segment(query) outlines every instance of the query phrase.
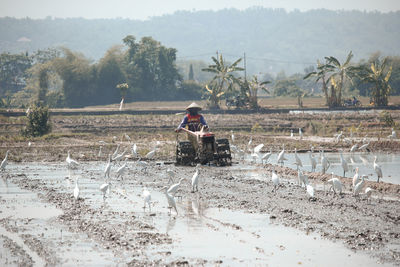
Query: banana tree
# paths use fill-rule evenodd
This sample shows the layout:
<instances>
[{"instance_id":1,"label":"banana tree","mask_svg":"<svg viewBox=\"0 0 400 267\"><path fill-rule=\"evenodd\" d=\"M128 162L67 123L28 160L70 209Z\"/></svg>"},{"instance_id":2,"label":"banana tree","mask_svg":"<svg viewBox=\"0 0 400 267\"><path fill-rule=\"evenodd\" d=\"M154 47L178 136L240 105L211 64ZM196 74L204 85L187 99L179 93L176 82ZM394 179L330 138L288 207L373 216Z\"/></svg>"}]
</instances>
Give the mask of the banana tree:
<instances>
[{"instance_id":1,"label":"banana tree","mask_svg":"<svg viewBox=\"0 0 400 267\"><path fill-rule=\"evenodd\" d=\"M209 105L210 109L219 109L219 103L221 99L225 92L222 91L221 92L219 87L211 84L209 85L211 86L207 85L205 86L207 93L210 96L208 97Z\"/></svg>"},{"instance_id":2,"label":"banana tree","mask_svg":"<svg viewBox=\"0 0 400 267\"><path fill-rule=\"evenodd\" d=\"M389 83L389 80L391 76L392 70L392 66L388 67L387 58L385 58L381 63L378 61L371 63L370 68L365 68L361 75L361 81L372 84L371 97L375 106L387 106L390 93L392 89Z\"/></svg>"},{"instance_id":3,"label":"banana tree","mask_svg":"<svg viewBox=\"0 0 400 267\"><path fill-rule=\"evenodd\" d=\"M258 79L256 75L254 75L251 81L248 82L248 85L247 96L249 100L250 107L253 109L257 109L259 107L258 104L258 92L260 89L268 93L270 93L265 85L270 83L270 81L266 81L262 82L258 81Z\"/></svg>"},{"instance_id":4,"label":"banana tree","mask_svg":"<svg viewBox=\"0 0 400 267\"><path fill-rule=\"evenodd\" d=\"M317 71L314 71L307 74L303 79L307 79L311 77L315 77L316 79L315 81L316 83L320 81L322 82L322 91L324 92L326 103L327 106L331 107L330 98L329 96L328 85L330 81L330 76L329 78L328 74L331 70L331 67L326 64L322 64L318 59L317 64Z\"/></svg>"},{"instance_id":5,"label":"banana tree","mask_svg":"<svg viewBox=\"0 0 400 267\"><path fill-rule=\"evenodd\" d=\"M215 101L210 103L210 108L219 108L220 97L214 97L218 95L221 96L227 92L233 91L233 85L238 83L238 79L233 75L234 72L239 71L243 71L244 69L237 66L242 59L240 58L233 63L229 65L223 58L222 53L217 60L217 57L212 57L214 64L202 69L202 71L213 73L216 74L209 83L211 85L212 89L206 87L209 94L210 92L209 90L213 91L211 101Z\"/></svg>"}]
</instances>

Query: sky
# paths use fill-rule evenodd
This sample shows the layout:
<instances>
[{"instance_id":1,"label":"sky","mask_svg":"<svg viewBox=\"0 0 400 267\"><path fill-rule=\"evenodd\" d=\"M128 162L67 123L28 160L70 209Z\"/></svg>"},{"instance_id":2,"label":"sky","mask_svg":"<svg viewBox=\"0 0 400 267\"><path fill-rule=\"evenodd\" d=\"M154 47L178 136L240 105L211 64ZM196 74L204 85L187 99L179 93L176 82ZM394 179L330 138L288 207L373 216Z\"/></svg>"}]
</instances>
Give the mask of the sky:
<instances>
[{"instance_id":1,"label":"sky","mask_svg":"<svg viewBox=\"0 0 400 267\"><path fill-rule=\"evenodd\" d=\"M57 18L70 18L81 17L90 19L97 18L123 18L145 20L155 16L159 16L167 14L171 14L179 10L197 11L202 10L218 10L226 8L234 8L242 10L255 6L259 6L267 8L283 8L290 12L296 9L304 11L323 8L333 10L350 10L373 11L387 12L400 10L400 0L334 0L330 1L312 0L0 0L0 17L11 17L22 18L29 17L34 19L50 17Z\"/></svg>"}]
</instances>

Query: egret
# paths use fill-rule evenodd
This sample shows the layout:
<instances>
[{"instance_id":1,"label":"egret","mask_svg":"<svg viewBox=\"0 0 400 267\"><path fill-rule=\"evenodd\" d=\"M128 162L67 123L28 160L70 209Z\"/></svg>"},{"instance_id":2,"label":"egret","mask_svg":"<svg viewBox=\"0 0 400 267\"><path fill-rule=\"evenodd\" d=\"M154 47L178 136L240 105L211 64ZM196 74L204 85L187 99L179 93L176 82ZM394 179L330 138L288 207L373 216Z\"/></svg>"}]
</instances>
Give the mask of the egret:
<instances>
[{"instance_id":1,"label":"egret","mask_svg":"<svg viewBox=\"0 0 400 267\"><path fill-rule=\"evenodd\" d=\"M306 189L306 191L310 199L313 199L314 197L314 190L313 186L312 186L309 184L307 184Z\"/></svg>"},{"instance_id":2,"label":"egret","mask_svg":"<svg viewBox=\"0 0 400 267\"><path fill-rule=\"evenodd\" d=\"M171 180L173 183L173 178L175 177L175 173L172 169L168 168L166 171L167 175L168 175L169 179L168 183L171 183Z\"/></svg>"},{"instance_id":3,"label":"egret","mask_svg":"<svg viewBox=\"0 0 400 267\"><path fill-rule=\"evenodd\" d=\"M110 192L111 188L111 182L107 183L105 183L100 186L100 190L103 194L103 199L105 200L106 193L109 192Z\"/></svg>"},{"instance_id":4,"label":"egret","mask_svg":"<svg viewBox=\"0 0 400 267\"><path fill-rule=\"evenodd\" d=\"M356 198L362 190L365 184L365 180L363 179L368 179L368 176L366 175L362 175L361 180L362 181L358 182L354 187L353 192L353 194Z\"/></svg>"},{"instance_id":5,"label":"egret","mask_svg":"<svg viewBox=\"0 0 400 267\"><path fill-rule=\"evenodd\" d=\"M358 148L358 144L354 144L351 148L350 151L350 153L354 154L354 153L357 149Z\"/></svg>"},{"instance_id":6,"label":"egret","mask_svg":"<svg viewBox=\"0 0 400 267\"><path fill-rule=\"evenodd\" d=\"M199 174L199 170L200 164L197 164L196 167L196 172L193 174L191 182L192 188L192 193L195 193L193 192L198 191Z\"/></svg>"},{"instance_id":7,"label":"egret","mask_svg":"<svg viewBox=\"0 0 400 267\"><path fill-rule=\"evenodd\" d=\"M274 191L276 191L276 190L279 185L280 181L278 175L276 174L275 169L272 172L272 174L271 179L274 185Z\"/></svg>"},{"instance_id":8,"label":"egret","mask_svg":"<svg viewBox=\"0 0 400 267\"><path fill-rule=\"evenodd\" d=\"M144 204L143 208L145 212L146 204L147 202L149 209L150 213L151 211L151 195L147 188L145 188L147 187L143 188L142 197L144 201Z\"/></svg>"},{"instance_id":9,"label":"egret","mask_svg":"<svg viewBox=\"0 0 400 267\"><path fill-rule=\"evenodd\" d=\"M252 137L251 135L249 141L247 145L247 149L251 151L250 147L252 143Z\"/></svg>"},{"instance_id":10,"label":"egret","mask_svg":"<svg viewBox=\"0 0 400 267\"><path fill-rule=\"evenodd\" d=\"M176 206L176 203L174 197L168 193L168 187L164 187L163 189L167 199L168 203L168 207L170 211L171 214L171 209L174 208L176 212L177 215L178 213Z\"/></svg>"},{"instance_id":11,"label":"egret","mask_svg":"<svg viewBox=\"0 0 400 267\"><path fill-rule=\"evenodd\" d=\"M138 157L137 147L136 143L134 144L133 144L131 149L132 153L133 158L134 157Z\"/></svg>"},{"instance_id":12,"label":"egret","mask_svg":"<svg viewBox=\"0 0 400 267\"><path fill-rule=\"evenodd\" d=\"M125 133L124 136L127 141L131 141L131 139L129 135Z\"/></svg>"},{"instance_id":13,"label":"egret","mask_svg":"<svg viewBox=\"0 0 400 267\"><path fill-rule=\"evenodd\" d=\"M301 128L299 128L299 137L301 141L303 137L303 133Z\"/></svg>"},{"instance_id":14,"label":"egret","mask_svg":"<svg viewBox=\"0 0 400 267\"><path fill-rule=\"evenodd\" d=\"M297 167L297 171L299 168L299 167L303 167L303 166L302 162L297 153L297 148L295 148L295 158L296 162L294 163Z\"/></svg>"},{"instance_id":15,"label":"egret","mask_svg":"<svg viewBox=\"0 0 400 267\"><path fill-rule=\"evenodd\" d=\"M109 154L109 157L108 162L105 168L104 173L105 178L108 177L106 178L110 178L111 162L111 154Z\"/></svg>"},{"instance_id":16,"label":"egret","mask_svg":"<svg viewBox=\"0 0 400 267\"><path fill-rule=\"evenodd\" d=\"M311 143L310 145L310 149L311 153L314 153L314 147Z\"/></svg>"},{"instance_id":17,"label":"egret","mask_svg":"<svg viewBox=\"0 0 400 267\"><path fill-rule=\"evenodd\" d=\"M185 178L181 178L178 183L171 185L167 191L167 192L173 196L175 196L176 193L181 183Z\"/></svg>"},{"instance_id":18,"label":"egret","mask_svg":"<svg viewBox=\"0 0 400 267\"><path fill-rule=\"evenodd\" d=\"M304 174L303 173L301 170L298 170L298 181L300 186L302 187L303 183L305 188L306 187L308 183L308 176Z\"/></svg>"},{"instance_id":19,"label":"egret","mask_svg":"<svg viewBox=\"0 0 400 267\"><path fill-rule=\"evenodd\" d=\"M324 174L326 173L330 166L331 165L327 157L325 157L323 148L322 150L321 153L321 157L322 173Z\"/></svg>"},{"instance_id":20,"label":"egret","mask_svg":"<svg viewBox=\"0 0 400 267\"><path fill-rule=\"evenodd\" d=\"M121 111L123 107L124 102L124 98L122 98L122 101L121 99L119 110Z\"/></svg>"},{"instance_id":21,"label":"egret","mask_svg":"<svg viewBox=\"0 0 400 267\"><path fill-rule=\"evenodd\" d=\"M150 159L151 159L155 156L156 150L157 149L155 149L151 151L146 154L145 158Z\"/></svg>"},{"instance_id":22,"label":"egret","mask_svg":"<svg viewBox=\"0 0 400 267\"><path fill-rule=\"evenodd\" d=\"M356 172L353 177L352 184L354 188L359 181L360 181L359 172L359 167L356 167Z\"/></svg>"},{"instance_id":23,"label":"egret","mask_svg":"<svg viewBox=\"0 0 400 267\"><path fill-rule=\"evenodd\" d=\"M264 146L264 144L260 144L256 146L253 150L254 153L260 153L261 150Z\"/></svg>"},{"instance_id":24,"label":"egret","mask_svg":"<svg viewBox=\"0 0 400 267\"><path fill-rule=\"evenodd\" d=\"M329 190L330 191L330 189L334 190L333 191L335 195L337 191L339 195L340 194L342 193L342 188L343 188L342 184L338 178L334 177L333 178L334 174L332 171L332 178L326 182L331 184L331 187Z\"/></svg>"},{"instance_id":25,"label":"egret","mask_svg":"<svg viewBox=\"0 0 400 267\"><path fill-rule=\"evenodd\" d=\"M382 175L382 170L380 165L376 163L377 159L377 156L374 157L374 162L373 166L376 174L377 174L378 179L377 180L378 183L381 177L382 179L383 173Z\"/></svg>"},{"instance_id":26,"label":"egret","mask_svg":"<svg viewBox=\"0 0 400 267\"><path fill-rule=\"evenodd\" d=\"M127 166L127 162L128 158L125 158L124 164L119 168L118 168L116 172L117 174L117 178L116 176L117 180L120 176L122 178L125 172L126 172Z\"/></svg>"},{"instance_id":27,"label":"egret","mask_svg":"<svg viewBox=\"0 0 400 267\"><path fill-rule=\"evenodd\" d=\"M233 132L233 130L231 130L231 137L232 143L235 143L235 136Z\"/></svg>"},{"instance_id":28,"label":"egret","mask_svg":"<svg viewBox=\"0 0 400 267\"><path fill-rule=\"evenodd\" d=\"M149 162L143 161L142 161L140 157L137 161L137 165L140 166L141 166L142 170L146 170L149 164L147 163Z\"/></svg>"},{"instance_id":29,"label":"egret","mask_svg":"<svg viewBox=\"0 0 400 267\"><path fill-rule=\"evenodd\" d=\"M361 151L365 150L369 152L370 151L368 147L370 143L369 141L368 143L364 144L363 145L359 147L360 152Z\"/></svg>"},{"instance_id":30,"label":"egret","mask_svg":"<svg viewBox=\"0 0 400 267\"><path fill-rule=\"evenodd\" d=\"M112 159L116 157L117 156L119 152L120 144L117 144L117 145L116 149L112 155Z\"/></svg>"},{"instance_id":31,"label":"egret","mask_svg":"<svg viewBox=\"0 0 400 267\"><path fill-rule=\"evenodd\" d=\"M102 146L99 147L98 157L101 157L102 153Z\"/></svg>"},{"instance_id":32,"label":"egret","mask_svg":"<svg viewBox=\"0 0 400 267\"><path fill-rule=\"evenodd\" d=\"M390 129L393 131L391 133L388 137L390 140L397 139L397 135L394 129L395 128Z\"/></svg>"},{"instance_id":33,"label":"egret","mask_svg":"<svg viewBox=\"0 0 400 267\"><path fill-rule=\"evenodd\" d=\"M72 159L70 155L70 151L68 151L68 154L66 160L67 165L69 169L73 169L77 168L77 167L79 164L76 160Z\"/></svg>"},{"instance_id":34,"label":"egret","mask_svg":"<svg viewBox=\"0 0 400 267\"><path fill-rule=\"evenodd\" d=\"M0 170L3 171L4 171L8 163L8 158L9 150L7 150L5 156L0 165Z\"/></svg>"},{"instance_id":35,"label":"egret","mask_svg":"<svg viewBox=\"0 0 400 267\"><path fill-rule=\"evenodd\" d=\"M75 182L75 186L73 194L76 201L77 200L78 200L80 192L80 190L78 184L78 178L76 178Z\"/></svg>"},{"instance_id":36,"label":"egret","mask_svg":"<svg viewBox=\"0 0 400 267\"><path fill-rule=\"evenodd\" d=\"M313 155L312 152L309 151L308 154L309 152L309 156L311 164L311 172L315 172L316 171L317 161Z\"/></svg>"},{"instance_id":37,"label":"egret","mask_svg":"<svg viewBox=\"0 0 400 267\"><path fill-rule=\"evenodd\" d=\"M31 147L32 144L30 140L28 143L28 147Z\"/></svg>"},{"instance_id":38,"label":"egret","mask_svg":"<svg viewBox=\"0 0 400 267\"><path fill-rule=\"evenodd\" d=\"M112 161L119 162L125 155L127 151L126 148L121 154L117 154L116 156L112 158Z\"/></svg>"},{"instance_id":39,"label":"egret","mask_svg":"<svg viewBox=\"0 0 400 267\"><path fill-rule=\"evenodd\" d=\"M285 144L283 144L283 148L281 152L278 155L277 161L278 165L280 162L282 167L283 165L285 160L288 160L285 157Z\"/></svg>"},{"instance_id":40,"label":"egret","mask_svg":"<svg viewBox=\"0 0 400 267\"><path fill-rule=\"evenodd\" d=\"M343 174L344 172L343 176L345 177L345 173L349 171L348 163L347 162L344 158L343 156L342 149L340 152L340 159L341 165L343 169Z\"/></svg>"},{"instance_id":41,"label":"egret","mask_svg":"<svg viewBox=\"0 0 400 267\"><path fill-rule=\"evenodd\" d=\"M340 133L336 135L336 143L338 143L343 136L343 131L340 132Z\"/></svg>"},{"instance_id":42,"label":"egret","mask_svg":"<svg viewBox=\"0 0 400 267\"><path fill-rule=\"evenodd\" d=\"M260 159L260 157L258 153L253 152L251 155L251 157L252 157L254 162L257 162L257 159Z\"/></svg>"},{"instance_id":43,"label":"egret","mask_svg":"<svg viewBox=\"0 0 400 267\"><path fill-rule=\"evenodd\" d=\"M290 137L293 138L294 137L293 128L291 131Z\"/></svg>"},{"instance_id":44,"label":"egret","mask_svg":"<svg viewBox=\"0 0 400 267\"><path fill-rule=\"evenodd\" d=\"M372 194L375 190L369 187L368 186L365 190L365 195L367 198L367 203L371 201L371 196Z\"/></svg>"},{"instance_id":45,"label":"egret","mask_svg":"<svg viewBox=\"0 0 400 267\"><path fill-rule=\"evenodd\" d=\"M262 165L263 164L265 160L266 162L267 163L269 159L272 154L272 150L270 148L270 152L264 154L261 158Z\"/></svg>"}]
</instances>

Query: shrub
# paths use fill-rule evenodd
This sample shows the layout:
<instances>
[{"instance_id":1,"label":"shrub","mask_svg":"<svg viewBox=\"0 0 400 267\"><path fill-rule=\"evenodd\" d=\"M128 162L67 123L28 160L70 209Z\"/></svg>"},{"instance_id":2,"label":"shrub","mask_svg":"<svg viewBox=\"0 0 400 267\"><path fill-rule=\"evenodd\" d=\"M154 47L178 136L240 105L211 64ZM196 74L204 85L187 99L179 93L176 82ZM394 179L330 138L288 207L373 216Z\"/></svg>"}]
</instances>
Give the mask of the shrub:
<instances>
[{"instance_id":1,"label":"shrub","mask_svg":"<svg viewBox=\"0 0 400 267\"><path fill-rule=\"evenodd\" d=\"M34 106L27 115L28 120L27 123L26 127L23 131L22 134L25 136L33 136L31 137L41 136L50 132L51 130L51 126L49 122L49 118L50 118L49 114L48 107L42 106Z\"/></svg>"},{"instance_id":2,"label":"shrub","mask_svg":"<svg viewBox=\"0 0 400 267\"><path fill-rule=\"evenodd\" d=\"M389 127L393 127L394 125L394 121L391 115L388 111L382 111L381 113L380 111L380 115L379 118L382 123L386 123L384 124Z\"/></svg>"}]
</instances>

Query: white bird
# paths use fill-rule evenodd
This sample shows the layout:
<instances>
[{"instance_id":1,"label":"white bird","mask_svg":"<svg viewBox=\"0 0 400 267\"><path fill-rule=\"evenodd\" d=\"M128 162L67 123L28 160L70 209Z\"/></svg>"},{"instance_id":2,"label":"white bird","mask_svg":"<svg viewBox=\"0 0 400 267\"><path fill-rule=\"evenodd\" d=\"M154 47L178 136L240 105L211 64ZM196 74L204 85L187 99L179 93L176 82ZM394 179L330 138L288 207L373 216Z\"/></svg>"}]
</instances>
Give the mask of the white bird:
<instances>
[{"instance_id":1,"label":"white bird","mask_svg":"<svg viewBox=\"0 0 400 267\"><path fill-rule=\"evenodd\" d=\"M390 140L397 139L397 135L394 129L395 128L392 128L392 132L391 133L388 137Z\"/></svg>"},{"instance_id":2,"label":"white bird","mask_svg":"<svg viewBox=\"0 0 400 267\"><path fill-rule=\"evenodd\" d=\"M304 183L304 187L306 187L308 183L308 176L304 174L303 173L301 170L298 170L298 181L300 186L302 187Z\"/></svg>"},{"instance_id":3,"label":"white bird","mask_svg":"<svg viewBox=\"0 0 400 267\"><path fill-rule=\"evenodd\" d=\"M66 160L67 165L69 169L73 169L77 168L77 167L79 164L76 160L72 159L70 155L70 151L68 151L68 154Z\"/></svg>"},{"instance_id":4,"label":"white bird","mask_svg":"<svg viewBox=\"0 0 400 267\"><path fill-rule=\"evenodd\" d=\"M101 157L102 153L102 146L99 147L98 157Z\"/></svg>"},{"instance_id":5,"label":"white bird","mask_svg":"<svg viewBox=\"0 0 400 267\"><path fill-rule=\"evenodd\" d=\"M299 128L299 137L301 141L303 137L303 133L301 128Z\"/></svg>"},{"instance_id":6,"label":"white bird","mask_svg":"<svg viewBox=\"0 0 400 267\"><path fill-rule=\"evenodd\" d=\"M196 172L193 174L191 182L192 188L192 193L196 191L198 191L199 174L199 170L200 164L197 164L196 167Z\"/></svg>"},{"instance_id":7,"label":"white bird","mask_svg":"<svg viewBox=\"0 0 400 267\"><path fill-rule=\"evenodd\" d=\"M360 151L364 150L369 151L368 147L370 143L369 141L368 143L364 144L361 146L359 148Z\"/></svg>"},{"instance_id":8,"label":"white bird","mask_svg":"<svg viewBox=\"0 0 400 267\"><path fill-rule=\"evenodd\" d=\"M257 159L260 159L260 157L258 153L254 153L254 151L251 155L251 157L252 157L254 162L257 162Z\"/></svg>"},{"instance_id":9,"label":"white bird","mask_svg":"<svg viewBox=\"0 0 400 267\"><path fill-rule=\"evenodd\" d=\"M171 214L171 209L174 208L176 212L177 215L178 213L176 206L176 203L174 197L168 193L168 187L164 187L163 189L167 199L168 203L168 207L170 211Z\"/></svg>"},{"instance_id":10,"label":"white bird","mask_svg":"<svg viewBox=\"0 0 400 267\"><path fill-rule=\"evenodd\" d=\"M331 188L328 190L332 189L335 195L338 191L338 194L341 194L342 192L342 188L343 188L342 184L338 178L334 177L333 176L334 175L332 171L332 177L332 178L326 182L331 184Z\"/></svg>"},{"instance_id":11,"label":"white bird","mask_svg":"<svg viewBox=\"0 0 400 267\"><path fill-rule=\"evenodd\" d=\"M363 179L368 179L368 176L366 175L362 175L361 180L361 181L356 184L353 190L353 194L354 196L358 196L359 194L362 190L365 184L365 180Z\"/></svg>"},{"instance_id":12,"label":"white bird","mask_svg":"<svg viewBox=\"0 0 400 267\"><path fill-rule=\"evenodd\" d=\"M155 156L156 150L155 149L149 152L145 155L145 158L150 159L151 159Z\"/></svg>"},{"instance_id":13,"label":"white bird","mask_svg":"<svg viewBox=\"0 0 400 267\"><path fill-rule=\"evenodd\" d=\"M149 164L148 162L140 160L142 159L140 157L136 162L138 166L141 166L142 170L146 170Z\"/></svg>"},{"instance_id":14,"label":"white bird","mask_svg":"<svg viewBox=\"0 0 400 267\"><path fill-rule=\"evenodd\" d=\"M317 161L313 155L312 152L308 152L309 154L309 156L311 164L311 172L315 172L316 171Z\"/></svg>"},{"instance_id":15,"label":"white bird","mask_svg":"<svg viewBox=\"0 0 400 267\"><path fill-rule=\"evenodd\" d=\"M306 189L308 195L310 199L314 198L314 188L309 184L307 184Z\"/></svg>"},{"instance_id":16,"label":"white bird","mask_svg":"<svg viewBox=\"0 0 400 267\"><path fill-rule=\"evenodd\" d=\"M291 131L290 137L293 138L294 137L293 128Z\"/></svg>"},{"instance_id":17,"label":"white bird","mask_svg":"<svg viewBox=\"0 0 400 267\"><path fill-rule=\"evenodd\" d=\"M356 185L360 180L359 171L359 167L356 167L356 171L353 177L352 184L354 188Z\"/></svg>"},{"instance_id":18,"label":"white bird","mask_svg":"<svg viewBox=\"0 0 400 267\"><path fill-rule=\"evenodd\" d=\"M302 162L297 153L297 148L295 148L295 161L297 162L293 163L297 166L297 171L300 167L304 167L303 166Z\"/></svg>"},{"instance_id":19,"label":"white bird","mask_svg":"<svg viewBox=\"0 0 400 267\"><path fill-rule=\"evenodd\" d=\"M336 135L336 143L338 143L341 139L343 136L343 131L340 132L340 133Z\"/></svg>"},{"instance_id":20,"label":"white bird","mask_svg":"<svg viewBox=\"0 0 400 267\"><path fill-rule=\"evenodd\" d=\"M261 161L263 165L264 161L267 163L272 154L272 150L270 148L270 152L264 154L261 158Z\"/></svg>"},{"instance_id":21,"label":"white bird","mask_svg":"<svg viewBox=\"0 0 400 267\"><path fill-rule=\"evenodd\" d=\"M133 158L134 157L138 157L137 147L136 143L134 145L133 143L131 150Z\"/></svg>"},{"instance_id":22,"label":"white bird","mask_svg":"<svg viewBox=\"0 0 400 267\"><path fill-rule=\"evenodd\" d=\"M120 144L117 144L117 145L116 149L112 155L112 159L116 157L118 154L120 146Z\"/></svg>"},{"instance_id":23,"label":"white bird","mask_svg":"<svg viewBox=\"0 0 400 267\"><path fill-rule=\"evenodd\" d=\"M251 146L252 142L252 136L251 136L247 145L249 148Z\"/></svg>"},{"instance_id":24,"label":"white bird","mask_svg":"<svg viewBox=\"0 0 400 267\"><path fill-rule=\"evenodd\" d=\"M31 147L32 144L30 140L28 143L28 147Z\"/></svg>"},{"instance_id":25,"label":"white bird","mask_svg":"<svg viewBox=\"0 0 400 267\"><path fill-rule=\"evenodd\" d=\"M124 99L123 97L122 100L121 99L119 110L121 111L123 107Z\"/></svg>"},{"instance_id":26,"label":"white bird","mask_svg":"<svg viewBox=\"0 0 400 267\"><path fill-rule=\"evenodd\" d=\"M351 147L350 152L351 153L353 154L357 149L358 147L358 144L355 144Z\"/></svg>"},{"instance_id":27,"label":"white bird","mask_svg":"<svg viewBox=\"0 0 400 267\"><path fill-rule=\"evenodd\" d=\"M111 154L109 154L108 162L105 168L104 172L104 176L108 178L110 178L111 162Z\"/></svg>"},{"instance_id":28,"label":"white bird","mask_svg":"<svg viewBox=\"0 0 400 267\"><path fill-rule=\"evenodd\" d=\"M272 174L271 179L274 185L274 190L275 192L277 188L279 185L280 181L278 176L275 171L274 169L272 172Z\"/></svg>"},{"instance_id":29,"label":"white bird","mask_svg":"<svg viewBox=\"0 0 400 267\"><path fill-rule=\"evenodd\" d=\"M171 185L167 191L170 194L174 196L175 196L176 193L181 183L185 178L181 178L178 183Z\"/></svg>"},{"instance_id":30,"label":"white bird","mask_svg":"<svg viewBox=\"0 0 400 267\"><path fill-rule=\"evenodd\" d=\"M345 178L345 173L349 171L348 163L347 162L344 158L343 156L342 149L340 152L340 157L341 165L343 169L343 175Z\"/></svg>"},{"instance_id":31,"label":"white bird","mask_svg":"<svg viewBox=\"0 0 400 267\"><path fill-rule=\"evenodd\" d=\"M4 171L8 163L8 158L9 150L7 150L5 156L0 165L0 170L3 171Z\"/></svg>"},{"instance_id":32,"label":"white bird","mask_svg":"<svg viewBox=\"0 0 400 267\"><path fill-rule=\"evenodd\" d=\"M105 183L100 186L100 190L103 194L103 199L105 199L106 193L109 192L110 192L111 188L111 182L107 183Z\"/></svg>"},{"instance_id":33,"label":"white bird","mask_svg":"<svg viewBox=\"0 0 400 267\"><path fill-rule=\"evenodd\" d=\"M175 173L172 169L168 168L166 171L167 175L168 175L169 179L168 183L171 183L171 180L173 183L173 178L175 177Z\"/></svg>"},{"instance_id":34,"label":"white bird","mask_svg":"<svg viewBox=\"0 0 400 267\"><path fill-rule=\"evenodd\" d=\"M321 157L322 173L324 174L326 173L330 166L331 165L330 162L324 154L324 150L322 149L321 153Z\"/></svg>"},{"instance_id":35,"label":"white bird","mask_svg":"<svg viewBox=\"0 0 400 267\"><path fill-rule=\"evenodd\" d=\"M147 188L143 188L142 196L144 203L143 209L145 210L146 206L146 202L148 205L150 213L151 211L151 195Z\"/></svg>"},{"instance_id":36,"label":"white bird","mask_svg":"<svg viewBox=\"0 0 400 267\"><path fill-rule=\"evenodd\" d=\"M78 200L80 192L80 190L78 184L78 178L76 178L75 182L75 186L73 194L76 201L77 200Z\"/></svg>"},{"instance_id":37,"label":"white bird","mask_svg":"<svg viewBox=\"0 0 400 267\"><path fill-rule=\"evenodd\" d=\"M131 141L131 139L129 135L125 133L124 136L127 141Z\"/></svg>"},{"instance_id":38,"label":"white bird","mask_svg":"<svg viewBox=\"0 0 400 267\"><path fill-rule=\"evenodd\" d=\"M119 154L112 158L112 161L119 162L125 155L127 151L126 149L120 154Z\"/></svg>"},{"instance_id":39,"label":"white bird","mask_svg":"<svg viewBox=\"0 0 400 267\"><path fill-rule=\"evenodd\" d=\"M285 157L285 144L283 144L283 148L281 152L278 154L277 161L278 165L280 162L282 166L283 165L285 160L288 160Z\"/></svg>"},{"instance_id":40,"label":"white bird","mask_svg":"<svg viewBox=\"0 0 400 267\"><path fill-rule=\"evenodd\" d=\"M310 145L310 149L311 153L314 153L314 147L311 143Z\"/></svg>"},{"instance_id":41,"label":"white bird","mask_svg":"<svg viewBox=\"0 0 400 267\"><path fill-rule=\"evenodd\" d=\"M122 177L120 178L122 178L127 169L127 162L128 158L125 158L124 164L119 168L117 169L116 174L117 172L117 176L116 178Z\"/></svg>"},{"instance_id":42,"label":"white bird","mask_svg":"<svg viewBox=\"0 0 400 267\"><path fill-rule=\"evenodd\" d=\"M256 146L253 150L254 153L259 153L264 146L264 144L260 144Z\"/></svg>"},{"instance_id":43,"label":"white bird","mask_svg":"<svg viewBox=\"0 0 400 267\"><path fill-rule=\"evenodd\" d=\"M235 143L235 136L233 132L233 130L231 130L231 137L232 143Z\"/></svg>"},{"instance_id":44,"label":"white bird","mask_svg":"<svg viewBox=\"0 0 400 267\"><path fill-rule=\"evenodd\" d=\"M365 195L367 198L367 203L370 202L372 193L375 191L375 190L369 187L368 186L365 190Z\"/></svg>"},{"instance_id":45,"label":"white bird","mask_svg":"<svg viewBox=\"0 0 400 267\"><path fill-rule=\"evenodd\" d=\"M380 165L376 163L377 159L377 156L374 157L374 162L373 166L376 174L377 174L378 179L377 180L378 183L381 177L382 179L383 174L382 173L382 169Z\"/></svg>"}]
</instances>

